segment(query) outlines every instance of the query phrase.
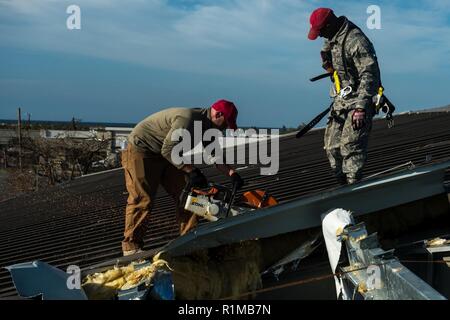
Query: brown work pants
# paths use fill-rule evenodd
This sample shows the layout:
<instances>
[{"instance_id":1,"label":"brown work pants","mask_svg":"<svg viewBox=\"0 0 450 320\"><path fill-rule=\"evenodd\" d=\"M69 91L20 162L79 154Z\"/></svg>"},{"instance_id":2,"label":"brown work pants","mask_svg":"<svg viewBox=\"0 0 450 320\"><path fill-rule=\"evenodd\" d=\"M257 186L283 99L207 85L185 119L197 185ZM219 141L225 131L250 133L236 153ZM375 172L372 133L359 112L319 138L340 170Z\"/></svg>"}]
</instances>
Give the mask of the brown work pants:
<instances>
[{"instance_id":1,"label":"brown work pants","mask_svg":"<svg viewBox=\"0 0 450 320\"><path fill-rule=\"evenodd\" d=\"M128 197L125 216L125 224L124 239L122 243L122 247L123 251L129 251L143 248L145 234L149 227L149 220L158 187L161 184L168 194L175 200L176 206L176 217L180 227L180 234L184 234L190 229L194 227L197 221L195 215L190 214L179 208L179 197L185 185L185 179L184 172L178 169L167 160L158 154L150 154L139 152L134 146L130 145L122 152L122 164L124 171L126 186L129 195Z\"/></svg>"}]
</instances>

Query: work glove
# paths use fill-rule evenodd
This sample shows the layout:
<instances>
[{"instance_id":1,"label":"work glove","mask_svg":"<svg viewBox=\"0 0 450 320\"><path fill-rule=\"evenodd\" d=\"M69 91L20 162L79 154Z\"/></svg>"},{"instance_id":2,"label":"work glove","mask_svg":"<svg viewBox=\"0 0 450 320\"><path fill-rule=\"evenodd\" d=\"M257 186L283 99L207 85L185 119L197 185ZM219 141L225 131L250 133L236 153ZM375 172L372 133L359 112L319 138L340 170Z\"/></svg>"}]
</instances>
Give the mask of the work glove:
<instances>
[{"instance_id":1,"label":"work glove","mask_svg":"<svg viewBox=\"0 0 450 320\"><path fill-rule=\"evenodd\" d=\"M352 119L352 125L354 130L358 130L362 129L365 125L366 111L363 109L357 109L353 112Z\"/></svg>"},{"instance_id":2,"label":"work glove","mask_svg":"<svg viewBox=\"0 0 450 320\"><path fill-rule=\"evenodd\" d=\"M238 190L242 188L245 182L244 181L238 173L234 172L230 177L231 181L233 186L236 186L237 191Z\"/></svg>"},{"instance_id":3,"label":"work glove","mask_svg":"<svg viewBox=\"0 0 450 320\"><path fill-rule=\"evenodd\" d=\"M332 63L331 52L329 51L321 51L320 54L321 54L322 64L322 68L326 70L329 73L335 72L334 71Z\"/></svg>"},{"instance_id":4,"label":"work glove","mask_svg":"<svg viewBox=\"0 0 450 320\"><path fill-rule=\"evenodd\" d=\"M206 178L199 168L195 168L189 173L188 177L188 181L192 188L193 187L197 187L202 188L207 187L207 185L208 183Z\"/></svg>"}]
</instances>

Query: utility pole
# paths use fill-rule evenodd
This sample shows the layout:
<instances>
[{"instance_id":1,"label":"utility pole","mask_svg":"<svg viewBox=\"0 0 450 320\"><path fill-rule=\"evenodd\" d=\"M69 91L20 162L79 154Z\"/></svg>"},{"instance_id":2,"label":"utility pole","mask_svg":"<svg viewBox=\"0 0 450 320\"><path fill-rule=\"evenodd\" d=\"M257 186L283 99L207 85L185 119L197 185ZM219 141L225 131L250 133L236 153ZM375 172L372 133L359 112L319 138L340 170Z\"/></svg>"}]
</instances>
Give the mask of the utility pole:
<instances>
[{"instance_id":1,"label":"utility pole","mask_svg":"<svg viewBox=\"0 0 450 320\"><path fill-rule=\"evenodd\" d=\"M19 168L22 172L22 138L21 125L22 127L21 118L21 109L19 106L18 111L18 133L19 151Z\"/></svg>"},{"instance_id":2,"label":"utility pole","mask_svg":"<svg viewBox=\"0 0 450 320\"><path fill-rule=\"evenodd\" d=\"M7 160L7 154L6 149L3 149L4 161L4 167L6 170L8 165Z\"/></svg>"},{"instance_id":3,"label":"utility pole","mask_svg":"<svg viewBox=\"0 0 450 320\"><path fill-rule=\"evenodd\" d=\"M30 129L31 127L31 114L29 113L27 113L27 119L28 117L27 122L27 129Z\"/></svg>"}]
</instances>

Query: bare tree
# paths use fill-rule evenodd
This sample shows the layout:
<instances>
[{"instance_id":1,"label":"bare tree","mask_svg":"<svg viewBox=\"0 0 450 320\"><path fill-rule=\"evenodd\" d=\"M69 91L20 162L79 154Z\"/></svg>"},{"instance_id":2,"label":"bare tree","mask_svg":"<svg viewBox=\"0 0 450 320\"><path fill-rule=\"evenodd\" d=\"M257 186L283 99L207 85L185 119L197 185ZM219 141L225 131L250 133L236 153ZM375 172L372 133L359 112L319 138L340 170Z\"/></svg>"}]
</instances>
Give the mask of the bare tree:
<instances>
[{"instance_id":1,"label":"bare tree","mask_svg":"<svg viewBox=\"0 0 450 320\"><path fill-rule=\"evenodd\" d=\"M92 167L93 163L100 160L104 160L106 157L106 152L107 148L110 143L108 139L103 140L95 139L86 139L82 140L78 139L65 138L63 141L67 161L71 164L71 172L70 179L72 179L77 165L80 169L82 174L86 174L89 173Z\"/></svg>"},{"instance_id":2,"label":"bare tree","mask_svg":"<svg viewBox=\"0 0 450 320\"><path fill-rule=\"evenodd\" d=\"M0 181L0 201L14 197L20 194L44 189L55 184L70 180L93 171L93 163L105 163L104 169L107 167L106 161L110 139L97 139L94 134L89 138L80 139L65 133L63 137L49 138L24 136L22 141L23 170L18 170L18 160L19 154L17 150L17 138L12 139L9 146L2 155L3 161L8 160L8 167L2 173Z\"/></svg>"},{"instance_id":3,"label":"bare tree","mask_svg":"<svg viewBox=\"0 0 450 320\"><path fill-rule=\"evenodd\" d=\"M35 167L36 174L44 176L48 178L48 182L51 186L62 179L58 179L56 168L58 164L58 160L63 150L59 139L31 138L28 137L24 139L23 144L24 149L30 152L32 157L31 161Z\"/></svg>"},{"instance_id":4,"label":"bare tree","mask_svg":"<svg viewBox=\"0 0 450 320\"><path fill-rule=\"evenodd\" d=\"M109 144L109 140L99 140L94 138L86 139L78 139L70 137L64 137L62 138L47 139L43 138L30 138L26 139L24 144L26 149L32 152L34 159L33 163L36 165L36 173L47 177L50 185L67 180L71 180L76 177L77 173L80 175L89 173L92 168L92 163L106 158L106 151Z\"/></svg>"}]
</instances>

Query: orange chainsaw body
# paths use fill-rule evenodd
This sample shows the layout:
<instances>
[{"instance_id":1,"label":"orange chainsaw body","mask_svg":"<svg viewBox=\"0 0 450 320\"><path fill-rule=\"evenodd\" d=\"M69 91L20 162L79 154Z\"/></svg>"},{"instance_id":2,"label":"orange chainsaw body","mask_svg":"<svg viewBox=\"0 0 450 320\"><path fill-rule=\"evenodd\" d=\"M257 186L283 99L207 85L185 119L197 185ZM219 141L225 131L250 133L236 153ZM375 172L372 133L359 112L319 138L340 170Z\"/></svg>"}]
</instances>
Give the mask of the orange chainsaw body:
<instances>
[{"instance_id":1,"label":"orange chainsaw body","mask_svg":"<svg viewBox=\"0 0 450 320\"><path fill-rule=\"evenodd\" d=\"M258 209L261 208L265 208L274 206L278 204L278 201L273 197L267 194L267 192L262 190L254 190L246 192L241 196L241 197L239 202L244 204L250 207Z\"/></svg>"}]
</instances>

